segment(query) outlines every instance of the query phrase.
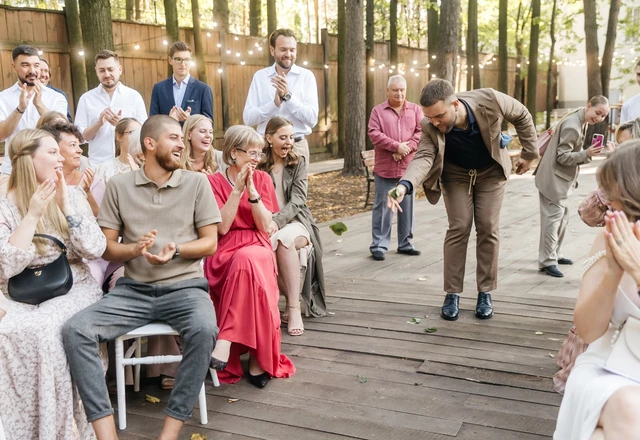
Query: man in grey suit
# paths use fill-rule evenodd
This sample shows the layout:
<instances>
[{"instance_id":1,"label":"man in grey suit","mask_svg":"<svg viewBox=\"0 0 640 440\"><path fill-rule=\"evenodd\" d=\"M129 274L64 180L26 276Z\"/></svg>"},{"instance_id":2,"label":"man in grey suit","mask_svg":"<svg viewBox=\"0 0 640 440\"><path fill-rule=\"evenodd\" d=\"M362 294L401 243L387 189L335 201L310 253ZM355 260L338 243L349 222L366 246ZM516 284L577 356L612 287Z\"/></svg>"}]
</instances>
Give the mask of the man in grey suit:
<instances>
[{"instance_id":1,"label":"man in grey suit","mask_svg":"<svg viewBox=\"0 0 640 440\"><path fill-rule=\"evenodd\" d=\"M440 317L446 320L457 320L459 312L459 294L463 289L467 248L472 226L475 222L477 238L476 255L477 262L476 277L478 292L475 316L480 319L489 319L494 315L490 292L497 287L499 240L499 218L506 182L512 171L512 163L506 147L509 140L500 132L503 119L515 125L523 149L516 165L516 173L523 174L531 167L532 160L538 157L537 138L533 119L525 107L515 99L492 89L481 89L455 94L453 87L447 80L433 79L423 89L419 100L426 118L421 123L422 133L417 152L398 185L389 193L388 206L395 210L399 208L405 194L410 194L422 182L428 200L433 204L437 203L442 192L449 223L444 244L444 289L446 294Z\"/></svg>"},{"instance_id":2,"label":"man in grey suit","mask_svg":"<svg viewBox=\"0 0 640 440\"><path fill-rule=\"evenodd\" d=\"M561 248L568 222L569 204L569 197L577 185L580 165L591 162L592 158L602 152L603 146L602 139L586 150L582 149L587 126L602 122L609 113L609 104L606 97L599 95L592 98L586 108L582 108L567 115L557 124L543 156L535 172L535 184L539 192L541 225L538 261L540 271L554 277L564 277L557 264L571 265L573 261L563 257Z\"/></svg>"}]
</instances>

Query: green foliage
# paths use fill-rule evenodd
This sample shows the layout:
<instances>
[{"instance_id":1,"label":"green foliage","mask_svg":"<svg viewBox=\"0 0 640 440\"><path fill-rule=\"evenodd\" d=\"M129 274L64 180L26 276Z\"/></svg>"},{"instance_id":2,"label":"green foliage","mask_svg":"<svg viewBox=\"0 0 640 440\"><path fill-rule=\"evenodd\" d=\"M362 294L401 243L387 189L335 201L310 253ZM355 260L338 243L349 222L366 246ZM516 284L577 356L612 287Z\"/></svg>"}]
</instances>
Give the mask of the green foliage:
<instances>
[{"instance_id":1,"label":"green foliage","mask_svg":"<svg viewBox=\"0 0 640 440\"><path fill-rule=\"evenodd\" d=\"M337 222L337 223L332 224L331 223L330 228L335 235L341 236L345 231L346 233L348 229L345 224L341 222Z\"/></svg>"}]
</instances>

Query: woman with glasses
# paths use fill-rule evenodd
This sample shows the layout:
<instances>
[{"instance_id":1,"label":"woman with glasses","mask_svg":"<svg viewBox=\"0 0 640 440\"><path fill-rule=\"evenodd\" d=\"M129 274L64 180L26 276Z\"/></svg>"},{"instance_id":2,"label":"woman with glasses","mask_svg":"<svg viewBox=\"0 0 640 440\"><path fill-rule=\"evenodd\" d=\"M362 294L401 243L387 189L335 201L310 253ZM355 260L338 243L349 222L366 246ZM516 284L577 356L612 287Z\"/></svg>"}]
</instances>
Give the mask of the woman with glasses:
<instances>
[{"instance_id":1,"label":"woman with glasses","mask_svg":"<svg viewBox=\"0 0 640 440\"><path fill-rule=\"evenodd\" d=\"M205 260L205 275L209 282L210 292L215 308L219 332L211 363L212 368L219 370L219 381L226 383L236 383L243 375L239 355L250 352L248 379L253 385L263 388L271 377L286 378L296 372L293 363L280 352L281 338L278 304L279 298L275 255L267 232L274 212L279 209L271 177L266 173L255 169L262 158L263 138L251 127L239 125L228 129L224 136L223 161L229 166L224 172L213 174L208 177L222 216L222 221L218 226L218 246L215 255Z\"/></svg>"},{"instance_id":2,"label":"woman with glasses","mask_svg":"<svg viewBox=\"0 0 640 440\"><path fill-rule=\"evenodd\" d=\"M269 120L265 128L265 145L263 150L266 158L259 164L259 169L269 173L275 185L279 212L273 216L268 231L278 264L278 282L280 290L285 296L287 306L282 318L288 325L288 335L297 336L304 334L300 305L301 292L307 309L312 316L325 316L326 312L323 268L322 263L322 245L317 227L309 209L306 205L308 184L307 175L307 165L304 156L300 156L292 149L295 143L293 126L287 119L277 116ZM299 253L301 249L308 249L310 242L313 246L313 255L305 273L304 285L301 290L301 257Z\"/></svg>"}]
</instances>

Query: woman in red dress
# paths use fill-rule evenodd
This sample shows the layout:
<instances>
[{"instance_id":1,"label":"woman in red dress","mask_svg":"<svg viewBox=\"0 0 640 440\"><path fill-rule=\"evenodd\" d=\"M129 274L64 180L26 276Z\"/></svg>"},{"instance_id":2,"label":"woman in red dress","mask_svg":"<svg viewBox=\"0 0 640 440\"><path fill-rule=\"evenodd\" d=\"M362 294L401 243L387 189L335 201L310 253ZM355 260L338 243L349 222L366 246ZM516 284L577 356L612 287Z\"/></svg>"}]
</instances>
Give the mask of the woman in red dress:
<instances>
[{"instance_id":1,"label":"woman in red dress","mask_svg":"<svg viewBox=\"0 0 640 440\"><path fill-rule=\"evenodd\" d=\"M295 372L295 367L288 357L280 353L281 337L278 303L279 297L275 256L267 232L273 213L279 209L272 180L268 174L255 169L263 155L264 139L251 127L238 125L228 129L224 136L223 159L230 167L224 172L210 175L209 180L222 214L222 221L218 226L219 243L215 255L205 260L205 275L209 282L210 294L215 306L218 326L220 330L210 366L219 371L220 382L235 383L243 376L239 355L249 351L250 355L248 380L260 389L265 386L271 377L287 378Z\"/></svg>"}]
</instances>

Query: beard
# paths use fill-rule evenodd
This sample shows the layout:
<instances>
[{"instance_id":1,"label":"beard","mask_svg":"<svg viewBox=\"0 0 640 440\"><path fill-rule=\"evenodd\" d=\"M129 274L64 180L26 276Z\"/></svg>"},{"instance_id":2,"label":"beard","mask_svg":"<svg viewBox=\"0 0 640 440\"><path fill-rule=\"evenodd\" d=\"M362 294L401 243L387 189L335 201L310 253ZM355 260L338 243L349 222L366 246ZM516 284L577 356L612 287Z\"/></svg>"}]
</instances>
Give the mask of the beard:
<instances>
[{"instance_id":1,"label":"beard","mask_svg":"<svg viewBox=\"0 0 640 440\"><path fill-rule=\"evenodd\" d=\"M33 75L29 75L23 78L24 77L19 77L20 82L27 85L27 86L32 87L35 85L35 82L38 78L38 76L34 74Z\"/></svg>"},{"instance_id":2,"label":"beard","mask_svg":"<svg viewBox=\"0 0 640 440\"><path fill-rule=\"evenodd\" d=\"M285 60L279 59L280 60L276 60L276 64L281 68L284 70L289 70L292 66L294 64L295 60L289 59Z\"/></svg>"},{"instance_id":3,"label":"beard","mask_svg":"<svg viewBox=\"0 0 640 440\"><path fill-rule=\"evenodd\" d=\"M173 155L173 151L171 151L166 154L156 156L156 160L159 166L167 171L172 172L179 168L180 168L180 161L176 159Z\"/></svg>"}]
</instances>

